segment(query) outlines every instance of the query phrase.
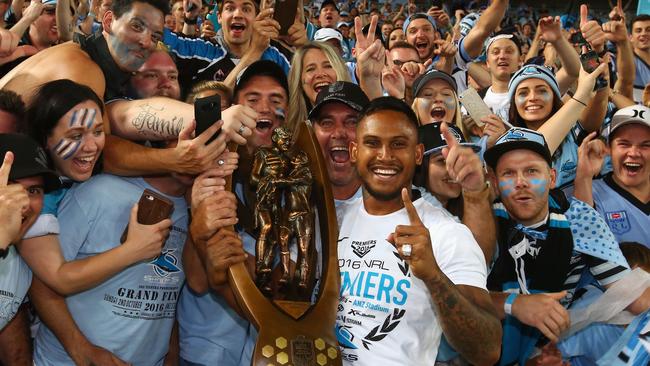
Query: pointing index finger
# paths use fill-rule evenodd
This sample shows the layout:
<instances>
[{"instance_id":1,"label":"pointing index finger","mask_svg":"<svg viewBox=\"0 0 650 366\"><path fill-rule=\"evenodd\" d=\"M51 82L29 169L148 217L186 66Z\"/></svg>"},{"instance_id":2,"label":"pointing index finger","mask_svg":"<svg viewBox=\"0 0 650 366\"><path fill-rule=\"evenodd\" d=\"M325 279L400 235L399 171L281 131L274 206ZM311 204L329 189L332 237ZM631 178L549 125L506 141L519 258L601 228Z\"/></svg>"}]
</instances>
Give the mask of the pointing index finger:
<instances>
[{"instance_id":1,"label":"pointing index finger","mask_svg":"<svg viewBox=\"0 0 650 366\"><path fill-rule=\"evenodd\" d=\"M449 130L447 123L443 122L442 121L440 129L443 136L447 144L447 147L450 149L456 146L458 146L458 142L454 136Z\"/></svg>"},{"instance_id":2,"label":"pointing index finger","mask_svg":"<svg viewBox=\"0 0 650 366\"><path fill-rule=\"evenodd\" d=\"M9 176L14 159L14 156L12 152L8 151L4 156L4 160L1 167L0 168L0 187L7 186Z\"/></svg>"},{"instance_id":3,"label":"pointing index finger","mask_svg":"<svg viewBox=\"0 0 650 366\"><path fill-rule=\"evenodd\" d=\"M423 224L412 202L407 188L402 188L402 196L403 202L409 218L411 225L415 225L422 226Z\"/></svg>"}]
</instances>

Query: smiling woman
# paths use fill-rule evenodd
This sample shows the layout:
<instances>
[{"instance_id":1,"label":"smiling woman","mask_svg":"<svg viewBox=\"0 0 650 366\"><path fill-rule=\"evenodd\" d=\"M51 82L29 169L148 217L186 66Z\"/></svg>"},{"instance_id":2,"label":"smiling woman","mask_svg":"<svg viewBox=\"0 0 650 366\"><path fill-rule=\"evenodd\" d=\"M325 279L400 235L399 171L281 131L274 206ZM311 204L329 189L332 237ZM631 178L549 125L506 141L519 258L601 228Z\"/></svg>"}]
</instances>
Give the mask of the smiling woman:
<instances>
[{"instance_id":1,"label":"smiling woman","mask_svg":"<svg viewBox=\"0 0 650 366\"><path fill-rule=\"evenodd\" d=\"M350 81L350 75L342 59L332 47L323 42L311 42L298 49L294 55L291 66L289 77L290 106L288 120L288 126L292 131L297 124L305 121L316 99L318 92L323 88L337 81Z\"/></svg>"}]
</instances>

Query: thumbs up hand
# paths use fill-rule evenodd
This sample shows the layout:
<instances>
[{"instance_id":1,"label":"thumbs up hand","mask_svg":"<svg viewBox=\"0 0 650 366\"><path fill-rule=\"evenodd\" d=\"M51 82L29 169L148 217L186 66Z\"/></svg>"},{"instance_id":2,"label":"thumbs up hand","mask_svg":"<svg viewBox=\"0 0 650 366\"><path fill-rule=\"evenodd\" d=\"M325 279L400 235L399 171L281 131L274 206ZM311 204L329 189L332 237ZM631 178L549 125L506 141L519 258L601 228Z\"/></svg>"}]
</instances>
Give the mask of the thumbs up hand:
<instances>
[{"instance_id":1,"label":"thumbs up hand","mask_svg":"<svg viewBox=\"0 0 650 366\"><path fill-rule=\"evenodd\" d=\"M591 46L596 52L601 53L604 49L606 39L606 35L597 21L593 20L588 20L588 9L587 5L583 4L580 9L580 30L582 34L585 39Z\"/></svg>"}]
</instances>

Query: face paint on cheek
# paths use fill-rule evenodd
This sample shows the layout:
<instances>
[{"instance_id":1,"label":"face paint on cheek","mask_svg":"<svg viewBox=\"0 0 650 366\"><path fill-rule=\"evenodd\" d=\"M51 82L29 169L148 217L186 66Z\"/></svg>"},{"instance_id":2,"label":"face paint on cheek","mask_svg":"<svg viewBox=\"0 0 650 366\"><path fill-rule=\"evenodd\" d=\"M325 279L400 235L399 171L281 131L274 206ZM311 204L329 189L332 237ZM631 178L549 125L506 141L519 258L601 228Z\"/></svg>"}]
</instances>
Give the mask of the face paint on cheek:
<instances>
[{"instance_id":1,"label":"face paint on cheek","mask_svg":"<svg viewBox=\"0 0 650 366\"><path fill-rule=\"evenodd\" d=\"M530 181L532 190L539 196L543 196L546 191L547 180L545 179L531 179Z\"/></svg>"},{"instance_id":2,"label":"face paint on cheek","mask_svg":"<svg viewBox=\"0 0 650 366\"><path fill-rule=\"evenodd\" d=\"M507 179L499 181L499 186L501 194L503 197L507 197L512 194L514 187L514 181L511 179Z\"/></svg>"},{"instance_id":3,"label":"face paint on cheek","mask_svg":"<svg viewBox=\"0 0 650 366\"><path fill-rule=\"evenodd\" d=\"M427 98L424 98L421 97L417 98L418 103L417 104L418 113L422 123L426 121L427 122L429 121L431 110L433 103L433 101Z\"/></svg>"},{"instance_id":4,"label":"face paint on cheek","mask_svg":"<svg viewBox=\"0 0 650 366\"><path fill-rule=\"evenodd\" d=\"M72 140L67 138L63 138L54 146L53 151L64 160L66 160L73 156L81 145L82 140Z\"/></svg>"},{"instance_id":5,"label":"face paint on cheek","mask_svg":"<svg viewBox=\"0 0 650 366\"><path fill-rule=\"evenodd\" d=\"M548 91L544 90L539 92L539 98L546 103L550 103L552 100L552 96Z\"/></svg>"},{"instance_id":6,"label":"face paint on cheek","mask_svg":"<svg viewBox=\"0 0 650 366\"><path fill-rule=\"evenodd\" d=\"M444 103L447 110L452 111L454 111L456 108L456 101L454 97L452 96L445 96L443 100Z\"/></svg>"},{"instance_id":7,"label":"face paint on cheek","mask_svg":"<svg viewBox=\"0 0 650 366\"><path fill-rule=\"evenodd\" d=\"M85 123L84 123L88 129L90 129L94 123L94 120L97 113L97 110L93 109L90 109L86 119L85 118Z\"/></svg>"},{"instance_id":8,"label":"face paint on cheek","mask_svg":"<svg viewBox=\"0 0 650 366\"><path fill-rule=\"evenodd\" d=\"M280 121L284 122L286 118L286 114L284 109L280 108L276 108L274 112L276 116Z\"/></svg>"},{"instance_id":9,"label":"face paint on cheek","mask_svg":"<svg viewBox=\"0 0 650 366\"><path fill-rule=\"evenodd\" d=\"M527 99L525 95L517 95L515 99L515 103L519 106L523 106L525 104L526 100Z\"/></svg>"}]
</instances>

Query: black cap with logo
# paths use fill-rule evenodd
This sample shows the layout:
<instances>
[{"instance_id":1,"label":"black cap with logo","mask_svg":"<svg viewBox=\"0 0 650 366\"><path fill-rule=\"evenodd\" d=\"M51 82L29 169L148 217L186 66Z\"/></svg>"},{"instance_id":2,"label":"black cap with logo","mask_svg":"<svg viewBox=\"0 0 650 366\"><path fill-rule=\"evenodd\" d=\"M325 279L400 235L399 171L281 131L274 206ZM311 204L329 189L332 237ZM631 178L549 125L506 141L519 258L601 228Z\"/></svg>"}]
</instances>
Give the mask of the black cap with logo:
<instances>
[{"instance_id":1,"label":"black cap with logo","mask_svg":"<svg viewBox=\"0 0 650 366\"><path fill-rule=\"evenodd\" d=\"M26 135L16 134L0 134L0 164L7 152L11 151L14 156L14 161L9 176L10 181L36 176L43 176L44 188L45 192L49 192L60 188L61 184L58 175L48 168L48 158L44 150L32 139Z\"/></svg>"},{"instance_id":2,"label":"black cap with logo","mask_svg":"<svg viewBox=\"0 0 650 366\"><path fill-rule=\"evenodd\" d=\"M314 108L310 111L309 116L310 120L313 120L317 118L323 106L328 103L335 102L343 103L358 112L360 112L366 107L370 100L358 85L350 82L338 81L321 90L317 96Z\"/></svg>"}]
</instances>

